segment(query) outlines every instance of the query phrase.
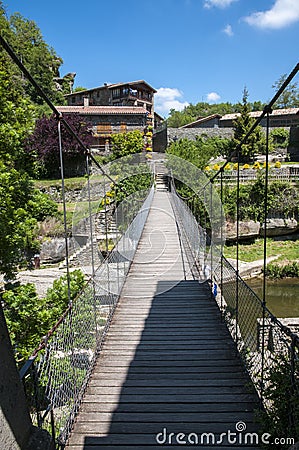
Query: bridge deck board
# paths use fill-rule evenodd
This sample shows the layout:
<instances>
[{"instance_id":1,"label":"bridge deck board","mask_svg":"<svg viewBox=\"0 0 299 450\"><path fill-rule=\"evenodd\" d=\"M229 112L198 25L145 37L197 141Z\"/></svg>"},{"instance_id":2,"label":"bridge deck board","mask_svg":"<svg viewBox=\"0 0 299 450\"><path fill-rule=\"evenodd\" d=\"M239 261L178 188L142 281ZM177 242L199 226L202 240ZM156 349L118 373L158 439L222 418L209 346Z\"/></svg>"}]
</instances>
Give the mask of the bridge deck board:
<instances>
[{"instance_id":1,"label":"bridge deck board","mask_svg":"<svg viewBox=\"0 0 299 450\"><path fill-rule=\"evenodd\" d=\"M248 386L249 380L236 353L233 342L225 325L221 320L217 306L207 285L194 280L189 272L186 257L182 252L167 192L156 192L144 231L107 336L89 384L67 447L70 450L120 449L125 450L142 449L150 450L162 447L156 441L156 435L166 428L169 433L214 433L216 439L229 430L235 431L236 422L242 421L246 424L248 433L257 431L253 410L257 407L257 396ZM172 441L169 446L169 436L162 448L174 450L183 446ZM224 450L237 448L226 440L221 446ZM252 450L260 447L254 444L245 447ZM205 450L216 446L206 444ZM195 447L184 445L186 449Z\"/></svg>"}]
</instances>

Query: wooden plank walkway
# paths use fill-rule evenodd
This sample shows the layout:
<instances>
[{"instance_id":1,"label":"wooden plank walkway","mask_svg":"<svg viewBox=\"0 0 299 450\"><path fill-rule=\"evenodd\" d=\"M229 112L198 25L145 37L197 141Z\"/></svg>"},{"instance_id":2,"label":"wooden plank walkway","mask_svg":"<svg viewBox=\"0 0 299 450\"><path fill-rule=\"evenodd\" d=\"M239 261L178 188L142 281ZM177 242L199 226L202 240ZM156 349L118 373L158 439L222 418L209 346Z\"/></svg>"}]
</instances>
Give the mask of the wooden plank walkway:
<instances>
[{"instance_id":1,"label":"wooden plank walkway","mask_svg":"<svg viewBox=\"0 0 299 450\"><path fill-rule=\"evenodd\" d=\"M214 449L216 445L225 450L243 448L243 444L233 444L227 434L219 444L220 433L236 432L236 424L244 422L247 432L255 432L257 428L254 419L254 409L257 405L257 397L248 387L249 381L235 352L235 348L225 325L221 321L219 311L208 286L192 279L186 270L186 258L182 254L168 193L156 191L147 222L135 258L128 276L107 337L91 379L67 448L71 450L122 449L138 450L193 448L197 436L199 445L207 449ZM177 436L187 444L177 444ZM248 449L258 449L258 445L248 445ZM187 435L191 440L188 446Z\"/></svg>"}]
</instances>

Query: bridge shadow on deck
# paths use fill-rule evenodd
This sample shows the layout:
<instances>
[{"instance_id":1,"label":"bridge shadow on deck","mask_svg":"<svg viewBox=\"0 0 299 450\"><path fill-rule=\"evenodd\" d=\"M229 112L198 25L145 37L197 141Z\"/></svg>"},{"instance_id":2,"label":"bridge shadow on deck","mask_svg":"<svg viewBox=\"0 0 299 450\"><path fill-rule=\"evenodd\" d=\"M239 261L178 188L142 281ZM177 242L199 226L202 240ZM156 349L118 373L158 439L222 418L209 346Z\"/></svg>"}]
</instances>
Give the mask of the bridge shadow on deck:
<instances>
[{"instance_id":1,"label":"bridge shadow on deck","mask_svg":"<svg viewBox=\"0 0 299 450\"><path fill-rule=\"evenodd\" d=\"M167 287L174 281L159 281L156 291L161 293L151 298L127 298L119 305L120 313L113 322L88 389L70 440L70 450L115 449L165 449L192 448L202 446L206 449L218 447L223 449L242 448L246 432L257 432L257 426L254 419L254 409L258 407L258 399L235 351L235 346L225 325L221 320L218 308L207 283L201 284L196 281L180 281L168 291ZM259 445L243 445L255 450ZM240 429L241 433L236 432L236 423ZM229 430L237 435L228 435ZM142 319L147 307L148 311Z\"/></svg>"}]
</instances>

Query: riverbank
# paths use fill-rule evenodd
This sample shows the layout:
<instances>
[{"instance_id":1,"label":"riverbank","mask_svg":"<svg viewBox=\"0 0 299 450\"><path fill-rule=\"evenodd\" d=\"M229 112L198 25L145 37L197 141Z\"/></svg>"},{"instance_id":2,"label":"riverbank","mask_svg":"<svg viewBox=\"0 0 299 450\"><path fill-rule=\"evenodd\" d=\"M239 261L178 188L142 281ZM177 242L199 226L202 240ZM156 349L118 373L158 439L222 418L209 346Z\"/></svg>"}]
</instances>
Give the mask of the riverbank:
<instances>
[{"instance_id":1,"label":"riverbank","mask_svg":"<svg viewBox=\"0 0 299 450\"><path fill-rule=\"evenodd\" d=\"M259 276L262 272L264 267L264 259L258 259L260 260L250 261L252 262L239 261L239 274L243 279L247 279ZM274 255L276 256L271 256L267 258L266 259L266 264L268 264L274 261L279 259L281 255ZM227 258L231 265L236 269L237 265L237 259Z\"/></svg>"},{"instance_id":2,"label":"riverbank","mask_svg":"<svg viewBox=\"0 0 299 450\"><path fill-rule=\"evenodd\" d=\"M266 246L267 250L267 257L277 257L277 262L285 264L296 261L299 262L299 242L298 235L290 235L286 236L282 236L279 238L267 238ZM250 243L240 243L238 252L240 260L246 262L254 262L259 260L263 260L264 250L264 240L260 238ZM226 245L224 248L224 256L228 259L236 260L236 245Z\"/></svg>"}]
</instances>

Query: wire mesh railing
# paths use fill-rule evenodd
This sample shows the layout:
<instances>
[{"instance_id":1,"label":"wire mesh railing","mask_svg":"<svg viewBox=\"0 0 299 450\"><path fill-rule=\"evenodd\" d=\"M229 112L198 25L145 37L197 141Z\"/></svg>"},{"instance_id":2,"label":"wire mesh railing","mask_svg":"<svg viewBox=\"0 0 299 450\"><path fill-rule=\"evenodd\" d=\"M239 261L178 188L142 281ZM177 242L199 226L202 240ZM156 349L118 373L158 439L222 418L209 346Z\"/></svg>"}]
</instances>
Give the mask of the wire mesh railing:
<instances>
[{"instance_id":1,"label":"wire mesh railing","mask_svg":"<svg viewBox=\"0 0 299 450\"><path fill-rule=\"evenodd\" d=\"M206 235L205 231L198 223L187 203L177 193L173 179L171 179L170 189L171 195L170 197L175 216L178 231L181 238L186 255L188 259L189 266L194 278L200 279L204 277L206 248Z\"/></svg>"},{"instance_id":2,"label":"wire mesh railing","mask_svg":"<svg viewBox=\"0 0 299 450\"><path fill-rule=\"evenodd\" d=\"M207 233L204 260L206 265L206 261L210 261L210 271L212 279L216 288L213 292L232 337L236 344L236 350L240 355L251 378L261 401L262 410L266 411L268 419L264 423L271 423L273 427L289 433L298 441L299 437L299 337L289 328L283 325L267 308L266 281L267 247L266 248L267 225L270 209L268 198L268 185L272 175L269 169L269 118L274 104L299 70L299 63L297 65L259 117L245 134L230 157L196 194L199 198L205 210L203 216L196 214L194 193L188 198L188 205L195 216L201 218L200 222ZM266 116L266 146L262 208L263 232L263 294L261 300L240 277L240 262L239 253L241 206L241 183L248 181L248 176L244 177L241 168L241 156L242 148L258 125ZM212 223L213 207L209 208L209 200L213 206L213 194L212 185L217 185L223 205L224 184L226 176L225 170L234 157L237 162L237 170L234 175L236 183L236 210L234 223L236 231L236 251L235 268L230 264L219 251L220 247L215 239L219 234L221 242L223 237L220 227L214 236L210 233L208 224ZM178 207L183 211L181 223L186 235L190 233L192 242L193 231L189 225L187 207ZM207 258L208 248L211 256ZM179 204L178 200L173 201Z\"/></svg>"},{"instance_id":3,"label":"wire mesh railing","mask_svg":"<svg viewBox=\"0 0 299 450\"><path fill-rule=\"evenodd\" d=\"M285 395L289 402L288 406L290 429L295 437L297 432L295 424L299 423L298 402L296 407L293 407L299 399L299 337L290 329L282 324L268 309L263 302L238 274L235 269L223 256L221 262L214 271L214 279L219 287L217 298L218 303L222 308L222 312L232 337L250 375L256 389L266 410L270 413L273 405L271 389L275 389L273 382L283 368L286 372L286 390Z\"/></svg>"},{"instance_id":4,"label":"wire mesh railing","mask_svg":"<svg viewBox=\"0 0 299 450\"><path fill-rule=\"evenodd\" d=\"M58 448L63 448L66 442L97 356L108 328L124 282L134 256L149 210L152 201L154 190L153 186L147 193L144 203L127 229L123 234L113 249L95 271L94 275L76 299L71 303L61 319L45 338L38 349L25 365L21 371L20 375L23 380L29 408L31 413L33 424L45 430L50 433Z\"/></svg>"}]
</instances>

